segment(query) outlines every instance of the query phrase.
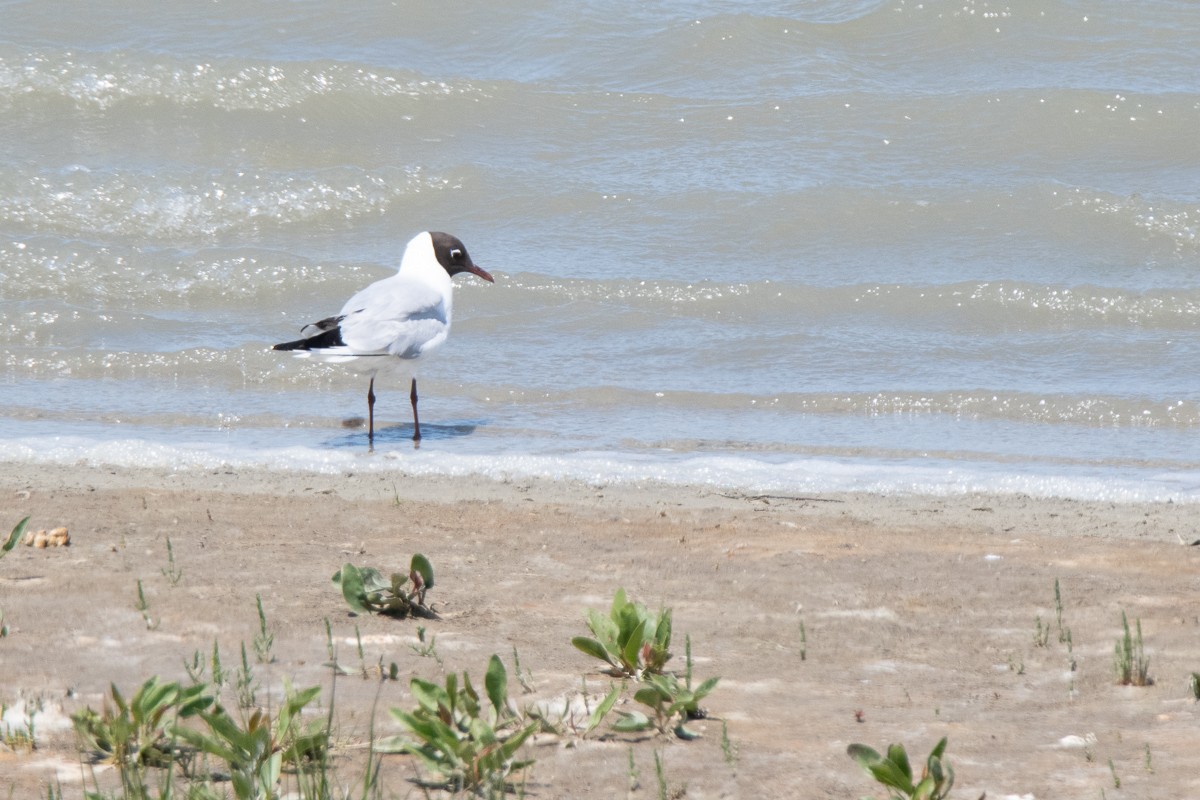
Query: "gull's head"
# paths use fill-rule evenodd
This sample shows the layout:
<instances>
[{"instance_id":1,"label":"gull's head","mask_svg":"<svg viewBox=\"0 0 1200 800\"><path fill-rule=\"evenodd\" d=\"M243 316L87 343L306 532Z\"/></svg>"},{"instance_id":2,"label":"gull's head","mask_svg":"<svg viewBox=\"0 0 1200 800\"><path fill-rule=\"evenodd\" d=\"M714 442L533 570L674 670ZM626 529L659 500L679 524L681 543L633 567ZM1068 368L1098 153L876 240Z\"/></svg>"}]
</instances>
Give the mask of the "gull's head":
<instances>
[{"instance_id":1,"label":"gull's head","mask_svg":"<svg viewBox=\"0 0 1200 800\"><path fill-rule=\"evenodd\" d=\"M450 276L465 272L473 274L489 282L494 282L493 276L485 270L475 265L461 240L454 236L443 232L429 232L428 236L433 250L434 257Z\"/></svg>"}]
</instances>

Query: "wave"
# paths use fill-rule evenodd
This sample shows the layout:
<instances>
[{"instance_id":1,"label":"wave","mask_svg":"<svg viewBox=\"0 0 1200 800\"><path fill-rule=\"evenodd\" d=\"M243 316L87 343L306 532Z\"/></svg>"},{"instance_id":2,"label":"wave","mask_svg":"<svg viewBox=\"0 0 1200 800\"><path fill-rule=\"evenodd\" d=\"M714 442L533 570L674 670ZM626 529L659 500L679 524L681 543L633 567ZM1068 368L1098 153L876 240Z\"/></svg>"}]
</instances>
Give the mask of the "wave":
<instances>
[{"instance_id":1,"label":"wave","mask_svg":"<svg viewBox=\"0 0 1200 800\"><path fill-rule=\"evenodd\" d=\"M738 324L769 325L772 320L810 325L834 318L852 316L881 325L884 320L915 327L949 322L967 323L979 331L1121 327L1190 330L1200 327L1200 288L1143 290L1085 285L1073 286L1007 281L967 282L934 285L862 284L843 286L816 286L777 281L741 283L629 280L605 281L562 278L525 273L505 277L489 302L489 311L517 313L539 307L557 307L582 302L605 304L631 311Z\"/></svg>"},{"instance_id":2,"label":"wave","mask_svg":"<svg viewBox=\"0 0 1200 800\"><path fill-rule=\"evenodd\" d=\"M98 170L78 165L50 172L16 168L0 171L0 217L10 232L27 234L49 232L81 237L115 237L189 240L239 232L249 234L289 225L323 223L341 225L364 216L381 214L400 198L423 191L441 191L456 188L450 179L429 175L419 167L368 169L350 166L305 172L248 171L239 169L148 173L118 168Z\"/></svg>"},{"instance_id":3,"label":"wave","mask_svg":"<svg viewBox=\"0 0 1200 800\"><path fill-rule=\"evenodd\" d=\"M432 79L409 71L377 69L368 66L330 61L310 62L276 62L239 59L188 61L166 56L131 52L91 53L41 51L0 57L0 110L64 99L82 111L106 111L119 104L168 104L182 108L201 106L228 111L276 111L300 106L315 99L333 96L367 99L479 96L482 92L471 83Z\"/></svg>"}]
</instances>

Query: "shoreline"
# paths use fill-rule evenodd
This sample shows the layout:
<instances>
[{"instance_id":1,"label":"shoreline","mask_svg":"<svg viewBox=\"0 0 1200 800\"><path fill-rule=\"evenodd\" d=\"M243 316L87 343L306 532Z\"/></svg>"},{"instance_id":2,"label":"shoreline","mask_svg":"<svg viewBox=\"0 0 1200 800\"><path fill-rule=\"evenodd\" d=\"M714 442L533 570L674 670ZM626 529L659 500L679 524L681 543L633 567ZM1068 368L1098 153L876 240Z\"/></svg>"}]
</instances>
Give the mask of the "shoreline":
<instances>
[{"instance_id":1,"label":"shoreline","mask_svg":"<svg viewBox=\"0 0 1200 800\"><path fill-rule=\"evenodd\" d=\"M402 471L330 472L234 468L173 470L81 464L71 466L0 463L9 473L0 479L0 486L18 492L49 485L73 489L214 491L253 495L335 495L348 500L383 501L399 499L438 503L474 502L495 503L534 502L581 509L676 509L694 511L709 509L778 512L801 507L811 516L837 518L850 517L874 524L904 524L921 515L937 515L946 525L975 526L998 533L1020 529L1040 535L1081 535L1190 544L1200 538L1200 521L1194 504L1169 501L1115 501L1033 496L1019 493L970 492L958 494L845 492L773 493L645 481L621 481L593 484L571 478L556 480L539 477L497 479L484 476L414 475Z\"/></svg>"}]
</instances>

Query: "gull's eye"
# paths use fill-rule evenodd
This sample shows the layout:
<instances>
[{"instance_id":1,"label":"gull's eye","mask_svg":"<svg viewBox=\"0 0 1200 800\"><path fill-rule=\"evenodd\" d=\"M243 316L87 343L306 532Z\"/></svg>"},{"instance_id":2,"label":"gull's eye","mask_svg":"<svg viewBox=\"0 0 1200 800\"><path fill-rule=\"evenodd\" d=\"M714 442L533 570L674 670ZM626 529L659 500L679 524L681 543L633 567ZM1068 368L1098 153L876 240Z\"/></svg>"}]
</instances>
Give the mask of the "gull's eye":
<instances>
[{"instance_id":1,"label":"gull's eye","mask_svg":"<svg viewBox=\"0 0 1200 800\"><path fill-rule=\"evenodd\" d=\"M451 259L456 261L461 259L462 255L462 250L455 248L450 250L450 255Z\"/></svg>"}]
</instances>

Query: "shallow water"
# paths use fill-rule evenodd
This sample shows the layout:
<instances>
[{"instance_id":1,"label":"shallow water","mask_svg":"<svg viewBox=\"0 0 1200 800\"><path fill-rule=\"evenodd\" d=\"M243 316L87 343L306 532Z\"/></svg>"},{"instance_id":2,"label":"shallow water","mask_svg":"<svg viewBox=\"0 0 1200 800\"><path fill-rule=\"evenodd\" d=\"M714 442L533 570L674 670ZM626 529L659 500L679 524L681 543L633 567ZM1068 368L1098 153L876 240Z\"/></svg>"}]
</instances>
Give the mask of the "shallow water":
<instances>
[{"instance_id":1,"label":"shallow water","mask_svg":"<svg viewBox=\"0 0 1200 800\"><path fill-rule=\"evenodd\" d=\"M411 4L249 3L163 8L160 3L0 3L0 436L6 459L181 466L209 464L561 475L596 481L656 479L775 490L1014 491L1083 497L1200 499L1200 240L1200 86L1200 9L1191 3L909 3L892 1L805 4L574 4L568 12L538 4ZM458 234L497 283L459 279L451 341L420 371L424 444L413 451L406 385L379 385L380 447L368 458L364 432L341 423L366 411L362 378L267 350L396 267L405 242L422 228Z\"/></svg>"}]
</instances>

